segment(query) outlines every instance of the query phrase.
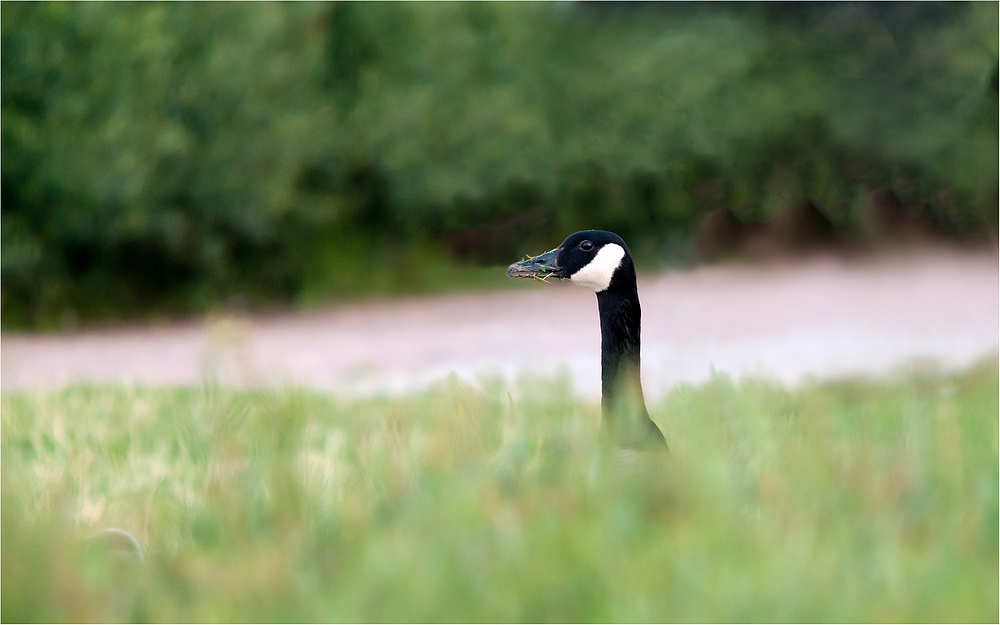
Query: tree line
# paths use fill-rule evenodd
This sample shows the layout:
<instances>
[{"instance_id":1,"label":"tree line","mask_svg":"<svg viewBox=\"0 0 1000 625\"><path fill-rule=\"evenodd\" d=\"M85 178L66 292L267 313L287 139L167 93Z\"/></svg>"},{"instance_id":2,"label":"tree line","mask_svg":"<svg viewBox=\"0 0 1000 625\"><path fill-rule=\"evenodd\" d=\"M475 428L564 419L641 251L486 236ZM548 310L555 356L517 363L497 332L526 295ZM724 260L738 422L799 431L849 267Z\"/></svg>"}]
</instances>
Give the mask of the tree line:
<instances>
[{"instance_id":1,"label":"tree line","mask_svg":"<svg viewBox=\"0 0 1000 625\"><path fill-rule=\"evenodd\" d=\"M864 236L875 198L890 194L900 206L916 206L956 238L995 236L997 225L997 4L730 5L277 3L253 5L202 3L2 3L2 48L2 317L4 328L57 326L70 320L201 311L238 302L251 306L318 301L370 291L421 288L421 267L462 264L501 265L579 228L611 228L629 240L641 265L671 264L689 258L707 216L724 211L734 224L765 223L787 207L807 204L835 229Z\"/></svg>"}]
</instances>

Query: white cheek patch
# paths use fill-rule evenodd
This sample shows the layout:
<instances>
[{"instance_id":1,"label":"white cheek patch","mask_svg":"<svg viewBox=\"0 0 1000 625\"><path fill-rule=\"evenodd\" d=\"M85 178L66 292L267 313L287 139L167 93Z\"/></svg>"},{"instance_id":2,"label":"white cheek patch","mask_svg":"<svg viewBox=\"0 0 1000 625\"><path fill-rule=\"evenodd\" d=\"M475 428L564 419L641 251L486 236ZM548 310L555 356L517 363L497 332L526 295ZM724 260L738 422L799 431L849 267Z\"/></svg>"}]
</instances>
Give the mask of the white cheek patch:
<instances>
[{"instance_id":1,"label":"white cheek patch","mask_svg":"<svg viewBox=\"0 0 1000 625\"><path fill-rule=\"evenodd\" d=\"M600 292L608 288L615 273L625 255L624 248L614 243L610 243L603 246L592 260L585 266L570 276L570 281L576 285L591 289L596 292Z\"/></svg>"}]
</instances>

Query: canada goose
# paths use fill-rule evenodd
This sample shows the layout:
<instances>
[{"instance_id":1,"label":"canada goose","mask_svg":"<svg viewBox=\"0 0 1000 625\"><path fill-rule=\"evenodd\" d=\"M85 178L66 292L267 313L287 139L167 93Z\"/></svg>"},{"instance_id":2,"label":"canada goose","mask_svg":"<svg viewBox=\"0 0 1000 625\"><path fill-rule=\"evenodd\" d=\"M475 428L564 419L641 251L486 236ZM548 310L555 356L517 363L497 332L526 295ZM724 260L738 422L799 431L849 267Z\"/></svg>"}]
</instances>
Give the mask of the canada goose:
<instances>
[{"instance_id":1,"label":"canada goose","mask_svg":"<svg viewBox=\"0 0 1000 625\"><path fill-rule=\"evenodd\" d=\"M549 278L566 279L579 286L591 289L596 293L600 318L602 341L602 429L609 442L618 447L640 450L666 449L665 440L660 430L650 418L644 403L640 378L640 304L637 292L635 268L628 248L622 238L611 232L596 230L576 232L566 238L560 246L548 252L511 265L506 269L509 277L545 279Z\"/></svg>"}]
</instances>

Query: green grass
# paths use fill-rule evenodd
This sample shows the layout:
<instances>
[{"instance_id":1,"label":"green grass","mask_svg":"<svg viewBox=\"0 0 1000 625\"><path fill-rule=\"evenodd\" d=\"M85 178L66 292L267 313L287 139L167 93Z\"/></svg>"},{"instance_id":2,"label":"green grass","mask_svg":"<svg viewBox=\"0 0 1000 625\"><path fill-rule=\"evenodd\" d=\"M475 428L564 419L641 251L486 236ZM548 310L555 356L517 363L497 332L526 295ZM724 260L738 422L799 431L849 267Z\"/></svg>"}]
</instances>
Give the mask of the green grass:
<instances>
[{"instance_id":1,"label":"green grass","mask_svg":"<svg viewBox=\"0 0 1000 625\"><path fill-rule=\"evenodd\" d=\"M577 399L566 380L522 380L511 398L500 382L484 379L481 391L452 381L407 397L348 401L299 389L252 392L213 387L157 390L126 387L78 387L56 392L4 392L2 402L2 620L7 621L770 621L994 621L998 618L998 367L995 358L966 372L944 377L907 377L884 383L836 382L791 391L770 382L716 378L700 387L683 386L650 409L672 446L668 460L629 472L605 460L595 464L599 405ZM119 564L81 546L86 535L107 525L128 528L147 546L145 565Z\"/></svg>"}]
</instances>

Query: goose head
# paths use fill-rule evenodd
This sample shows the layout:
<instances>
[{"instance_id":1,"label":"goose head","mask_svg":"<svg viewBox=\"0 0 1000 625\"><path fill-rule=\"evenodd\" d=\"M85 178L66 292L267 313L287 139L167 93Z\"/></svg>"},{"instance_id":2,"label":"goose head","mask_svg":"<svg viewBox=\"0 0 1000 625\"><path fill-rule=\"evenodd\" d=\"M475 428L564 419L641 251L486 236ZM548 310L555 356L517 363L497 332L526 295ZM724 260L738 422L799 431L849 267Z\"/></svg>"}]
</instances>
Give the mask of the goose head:
<instances>
[{"instance_id":1,"label":"goose head","mask_svg":"<svg viewBox=\"0 0 1000 625\"><path fill-rule=\"evenodd\" d=\"M640 375L640 347L641 309L637 291L635 268L629 250L623 239L614 233L598 230L587 230L572 234L553 250L510 265L507 271L508 277L546 279L552 278L566 280L596 292L601 330L601 352L603 427L613 445L635 449L665 449L665 440L657 426L650 419L644 403Z\"/></svg>"},{"instance_id":2,"label":"goose head","mask_svg":"<svg viewBox=\"0 0 1000 625\"><path fill-rule=\"evenodd\" d=\"M635 285L635 273L631 255L625 242L616 234L600 230L588 230L574 233L566 238L558 247L548 252L510 265L506 271L509 277L545 279L551 278L568 280L574 284L600 293L621 285Z\"/></svg>"}]
</instances>

